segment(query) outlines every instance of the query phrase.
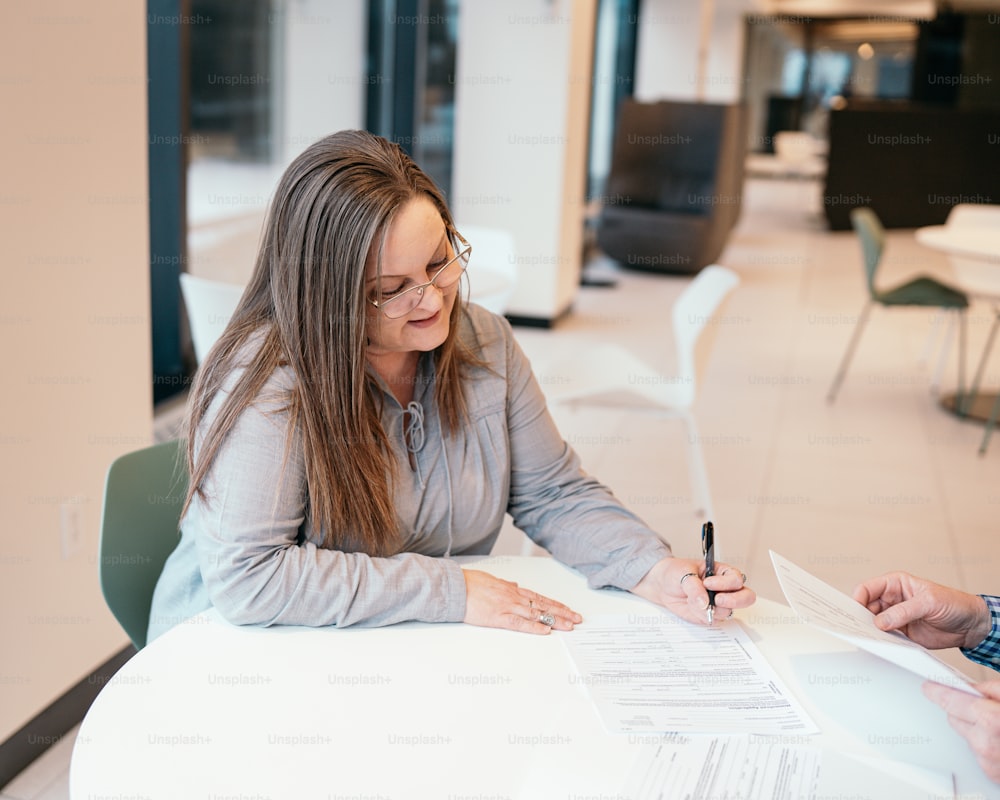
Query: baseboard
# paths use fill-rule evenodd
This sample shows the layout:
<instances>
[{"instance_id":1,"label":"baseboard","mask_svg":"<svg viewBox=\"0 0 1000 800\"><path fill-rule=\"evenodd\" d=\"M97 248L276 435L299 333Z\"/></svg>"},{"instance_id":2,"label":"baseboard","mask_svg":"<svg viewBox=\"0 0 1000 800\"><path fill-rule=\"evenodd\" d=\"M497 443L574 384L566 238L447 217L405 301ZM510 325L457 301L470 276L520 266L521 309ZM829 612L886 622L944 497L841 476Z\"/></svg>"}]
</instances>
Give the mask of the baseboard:
<instances>
[{"instance_id":1,"label":"baseboard","mask_svg":"<svg viewBox=\"0 0 1000 800\"><path fill-rule=\"evenodd\" d=\"M130 644L95 669L92 673L72 687L0 744L0 787L5 786L82 720L99 692L108 681L136 652Z\"/></svg>"},{"instance_id":2,"label":"baseboard","mask_svg":"<svg viewBox=\"0 0 1000 800\"><path fill-rule=\"evenodd\" d=\"M511 325L523 327L551 329L560 321L571 313L572 306L569 306L554 317L550 318L511 314L504 315Z\"/></svg>"}]
</instances>

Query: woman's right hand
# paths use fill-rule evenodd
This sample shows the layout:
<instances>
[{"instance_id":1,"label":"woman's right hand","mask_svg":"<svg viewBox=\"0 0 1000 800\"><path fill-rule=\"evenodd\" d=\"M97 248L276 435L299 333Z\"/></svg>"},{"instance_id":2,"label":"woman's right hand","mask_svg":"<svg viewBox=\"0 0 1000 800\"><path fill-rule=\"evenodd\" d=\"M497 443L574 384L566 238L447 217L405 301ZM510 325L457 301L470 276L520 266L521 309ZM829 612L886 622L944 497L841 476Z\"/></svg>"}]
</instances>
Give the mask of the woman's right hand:
<instances>
[{"instance_id":1,"label":"woman's right hand","mask_svg":"<svg viewBox=\"0 0 1000 800\"><path fill-rule=\"evenodd\" d=\"M463 569L467 592L466 611L463 622L477 626L501 628L545 635L554 630L572 630L575 624L582 622L582 616L561 603L480 570ZM547 624L541 619L548 614L553 624Z\"/></svg>"}]
</instances>

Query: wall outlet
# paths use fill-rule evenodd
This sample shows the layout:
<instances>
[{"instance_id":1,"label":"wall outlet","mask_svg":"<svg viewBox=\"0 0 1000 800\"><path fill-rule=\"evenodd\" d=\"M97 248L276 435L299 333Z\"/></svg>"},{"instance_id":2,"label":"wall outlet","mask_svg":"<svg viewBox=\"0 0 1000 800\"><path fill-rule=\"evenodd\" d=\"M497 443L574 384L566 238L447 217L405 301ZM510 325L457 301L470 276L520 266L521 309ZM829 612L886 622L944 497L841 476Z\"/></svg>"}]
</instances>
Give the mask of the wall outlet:
<instances>
[{"instance_id":1,"label":"wall outlet","mask_svg":"<svg viewBox=\"0 0 1000 800\"><path fill-rule=\"evenodd\" d=\"M81 508L79 504L73 503L65 503L60 506L60 534L61 554L62 560L67 560L82 550Z\"/></svg>"}]
</instances>

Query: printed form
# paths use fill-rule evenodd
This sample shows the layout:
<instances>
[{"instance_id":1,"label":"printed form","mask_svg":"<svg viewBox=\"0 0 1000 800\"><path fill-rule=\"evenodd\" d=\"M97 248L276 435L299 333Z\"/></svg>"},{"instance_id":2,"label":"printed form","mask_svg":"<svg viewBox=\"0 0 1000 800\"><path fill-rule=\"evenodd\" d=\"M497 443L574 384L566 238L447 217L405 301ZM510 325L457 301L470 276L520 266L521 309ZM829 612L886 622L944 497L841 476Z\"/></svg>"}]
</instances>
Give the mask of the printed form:
<instances>
[{"instance_id":1,"label":"printed form","mask_svg":"<svg viewBox=\"0 0 1000 800\"><path fill-rule=\"evenodd\" d=\"M608 732L635 733L702 733L811 734L819 730L740 626L734 622L711 627L696 626L671 615L618 615L596 617L576 629L572 637L562 637Z\"/></svg>"},{"instance_id":2,"label":"printed form","mask_svg":"<svg viewBox=\"0 0 1000 800\"><path fill-rule=\"evenodd\" d=\"M799 737L704 737L667 735L654 744L646 745L634 764L621 794L633 800L761 800L828 800L832 798L906 798L910 800L955 800L951 776L913 766L877 760L810 745L788 743L787 739Z\"/></svg>"},{"instance_id":3,"label":"printed form","mask_svg":"<svg viewBox=\"0 0 1000 800\"><path fill-rule=\"evenodd\" d=\"M681 798L704 798L751 799L767 797L776 800L802 800L815 797L819 786L822 751L817 747L806 745L785 745L753 740L749 737L687 737L674 735L666 737L659 744L649 747L636 763L624 792L625 796L638 800L655 800Z\"/></svg>"}]
</instances>

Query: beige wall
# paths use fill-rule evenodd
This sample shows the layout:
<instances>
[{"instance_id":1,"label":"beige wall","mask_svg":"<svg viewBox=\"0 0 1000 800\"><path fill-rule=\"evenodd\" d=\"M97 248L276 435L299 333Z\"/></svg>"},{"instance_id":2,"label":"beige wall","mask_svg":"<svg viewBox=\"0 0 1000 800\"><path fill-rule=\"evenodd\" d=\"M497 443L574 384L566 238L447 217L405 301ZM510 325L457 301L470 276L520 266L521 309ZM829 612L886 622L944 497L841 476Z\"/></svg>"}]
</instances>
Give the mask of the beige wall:
<instances>
[{"instance_id":1,"label":"beige wall","mask_svg":"<svg viewBox=\"0 0 1000 800\"><path fill-rule=\"evenodd\" d=\"M145 30L144 2L53 2L15 3L6 5L0 51L0 175L0 240L4 285L0 295L0 360L2 364L0 440L0 741L8 736L128 641L105 607L98 587L96 559L103 475L114 456L151 441ZM63 528L71 533L64 549Z\"/></svg>"}]
</instances>

